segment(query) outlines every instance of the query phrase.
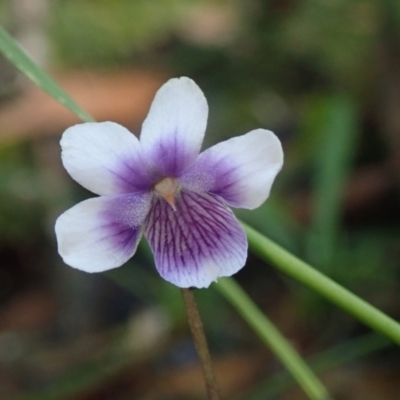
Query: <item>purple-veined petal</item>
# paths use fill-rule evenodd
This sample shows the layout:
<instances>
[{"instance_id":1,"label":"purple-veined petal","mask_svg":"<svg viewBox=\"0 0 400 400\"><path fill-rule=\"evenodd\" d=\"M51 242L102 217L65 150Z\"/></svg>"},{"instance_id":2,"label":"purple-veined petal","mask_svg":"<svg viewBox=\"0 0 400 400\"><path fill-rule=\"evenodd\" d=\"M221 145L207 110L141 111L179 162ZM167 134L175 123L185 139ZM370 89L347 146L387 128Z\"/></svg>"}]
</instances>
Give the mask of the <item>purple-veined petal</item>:
<instances>
[{"instance_id":1,"label":"purple-veined petal","mask_svg":"<svg viewBox=\"0 0 400 400\"><path fill-rule=\"evenodd\" d=\"M198 155L201 147L206 127L208 114L208 107L207 102L200 88L189 78L184 77L171 79L158 90L147 117L143 124L140 139L143 148L149 160L163 176L177 176L193 163Z\"/></svg>"},{"instance_id":2,"label":"purple-veined petal","mask_svg":"<svg viewBox=\"0 0 400 400\"><path fill-rule=\"evenodd\" d=\"M85 123L76 125L67 129L64 133L61 140L62 154L62 160L64 166L73 179L92 192L102 195L112 195L138 192L142 192L148 189L154 179L151 175L150 170L143 158L140 144L137 138L125 128L115 123L108 122L100 123Z\"/></svg>"},{"instance_id":3,"label":"purple-veined petal","mask_svg":"<svg viewBox=\"0 0 400 400\"><path fill-rule=\"evenodd\" d=\"M247 239L244 231L231 211L221 199L216 196L182 191L176 198L176 212L164 199L154 197L152 207L145 223L145 235L154 254L156 266L161 276L166 280L181 288L194 287L200 288L207 287L219 277L232 275L244 266L247 256Z\"/></svg>"},{"instance_id":4,"label":"purple-veined petal","mask_svg":"<svg viewBox=\"0 0 400 400\"><path fill-rule=\"evenodd\" d=\"M143 230L142 225L149 211L152 196L148 194L142 195L127 195L98 197L86 200L76 205L65 212L57 219L55 227L58 245L58 250L65 263L75 268L88 272L101 272L118 267L125 263L135 252Z\"/></svg>"},{"instance_id":5,"label":"purple-veined petal","mask_svg":"<svg viewBox=\"0 0 400 400\"><path fill-rule=\"evenodd\" d=\"M272 184L283 163L283 153L280 141L271 131L257 129L242 136L233 138L209 148L200 155L194 165L180 178L180 182L184 188L197 192L208 192L220 196L231 206L241 208L253 209L258 207L268 198Z\"/></svg>"}]
</instances>

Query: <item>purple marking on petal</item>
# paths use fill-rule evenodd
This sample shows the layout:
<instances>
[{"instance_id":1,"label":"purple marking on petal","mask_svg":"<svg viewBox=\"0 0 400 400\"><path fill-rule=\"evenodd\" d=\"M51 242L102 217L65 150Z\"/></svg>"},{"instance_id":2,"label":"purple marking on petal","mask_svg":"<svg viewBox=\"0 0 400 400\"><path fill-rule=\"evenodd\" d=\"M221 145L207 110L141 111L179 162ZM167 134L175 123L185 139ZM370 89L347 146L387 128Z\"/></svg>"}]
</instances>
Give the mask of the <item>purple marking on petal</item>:
<instances>
[{"instance_id":1,"label":"purple marking on petal","mask_svg":"<svg viewBox=\"0 0 400 400\"><path fill-rule=\"evenodd\" d=\"M261 205L267 198L274 180L283 163L283 151L279 140L272 132L261 129L249 132L245 135L222 142L208 149L199 155L197 161L178 179L184 189L197 192L208 192L220 197L231 206L243 208L253 209Z\"/></svg>"},{"instance_id":2,"label":"purple marking on petal","mask_svg":"<svg viewBox=\"0 0 400 400\"><path fill-rule=\"evenodd\" d=\"M78 269L88 272L100 272L121 266L134 254L143 231L142 225L150 209L152 194L138 195L103 196L87 200L76 205L61 215L56 222L56 230L59 252L66 264Z\"/></svg>"},{"instance_id":3,"label":"purple marking on petal","mask_svg":"<svg viewBox=\"0 0 400 400\"><path fill-rule=\"evenodd\" d=\"M185 170L194 163L199 153L205 132L208 114L208 105L203 93L193 81L185 77L177 79L171 79L159 89L150 108L149 113L143 124L140 139L141 146L148 160L157 170L161 175L178 177Z\"/></svg>"},{"instance_id":4,"label":"purple marking on petal","mask_svg":"<svg viewBox=\"0 0 400 400\"><path fill-rule=\"evenodd\" d=\"M185 149L184 143L179 143L178 134L175 132L170 134L166 133L162 140L154 146L153 150L148 151L148 155L156 167L159 174L163 176L178 176L189 166L195 161L197 154L193 154Z\"/></svg>"},{"instance_id":5,"label":"purple marking on petal","mask_svg":"<svg viewBox=\"0 0 400 400\"><path fill-rule=\"evenodd\" d=\"M100 195L113 195L143 192L149 189L154 181L160 178L154 171L147 159L138 139L124 127L111 122L89 123L79 124L69 128L64 132L61 141L63 164L73 179L89 190Z\"/></svg>"},{"instance_id":6,"label":"purple marking on petal","mask_svg":"<svg viewBox=\"0 0 400 400\"><path fill-rule=\"evenodd\" d=\"M216 161L206 156L202 153L194 165L190 168L180 177L179 181L186 190L193 191L199 193L209 192L211 189L213 194L221 196L221 191L223 194L223 189L233 181L235 180L235 173L236 167L234 164L234 160L229 160L228 156ZM227 201L230 199L223 199Z\"/></svg>"},{"instance_id":7,"label":"purple marking on petal","mask_svg":"<svg viewBox=\"0 0 400 400\"><path fill-rule=\"evenodd\" d=\"M247 241L245 233L232 212L221 199L216 196L183 191L176 197L176 212L162 199L154 197L151 210L145 223L145 235L153 251L157 269L163 278L180 287L207 287L219 277L232 275L244 266L247 255Z\"/></svg>"},{"instance_id":8,"label":"purple marking on petal","mask_svg":"<svg viewBox=\"0 0 400 400\"><path fill-rule=\"evenodd\" d=\"M102 212L102 217L111 224L117 224L131 228L135 228L141 225L145 219L150 209L153 194L149 192L147 193L138 195L134 194L130 194L117 196L108 197L108 205Z\"/></svg>"},{"instance_id":9,"label":"purple marking on petal","mask_svg":"<svg viewBox=\"0 0 400 400\"><path fill-rule=\"evenodd\" d=\"M129 155L131 156L117 160L111 171L116 177L116 183L119 193L143 193L148 191L154 183L160 179L163 176L150 165L147 162L142 156Z\"/></svg>"}]
</instances>

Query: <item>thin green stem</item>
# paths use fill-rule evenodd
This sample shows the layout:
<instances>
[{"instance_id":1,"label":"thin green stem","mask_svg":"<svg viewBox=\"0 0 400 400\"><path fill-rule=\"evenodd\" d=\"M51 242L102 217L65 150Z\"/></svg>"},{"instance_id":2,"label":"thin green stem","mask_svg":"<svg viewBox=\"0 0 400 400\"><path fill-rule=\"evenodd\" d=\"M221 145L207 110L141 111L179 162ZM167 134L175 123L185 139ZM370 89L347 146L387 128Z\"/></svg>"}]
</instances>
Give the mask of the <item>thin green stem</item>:
<instances>
[{"instance_id":1,"label":"thin green stem","mask_svg":"<svg viewBox=\"0 0 400 400\"><path fill-rule=\"evenodd\" d=\"M211 359L202 323L196 303L193 291L189 289L181 289L181 291L188 318L190 328L194 342L201 364L205 381L207 393L209 400L220 400L219 392L215 376L213 371Z\"/></svg>"},{"instance_id":2,"label":"thin green stem","mask_svg":"<svg viewBox=\"0 0 400 400\"><path fill-rule=\"evenodd\" d=\"M393 343L381 335L374 332L371 332L361 337L356 338L335 346L319 354L313 356L305 361L315 370L319 372L328 371L347 364L362 357L392 345ZM261 400L276 399L282 393L288 389L296 383L291 375L287 371L283 371L269 377L260 385L243 396L241 400Z\"/></svg>"},{"instance_id":3,"label":"thin green stem","mask_svg":"<svg viewBox=\"0 0 400 400\"><path fill-rule=\"evenodd\" d=\"M300 356L283 336L270 320L259 310L247 295L235 281L231 278L221 278L215 286L234 307L260 337L272 350L297 381L309 398L315 400L326 400L330 399L327 391L322 384Z\"/></svg>"},{"instance_id":4,"label":"thin green stem","mask_svg":"<svg viewBox=\"0 0 400 400\"><path fill-rule=\"evenodd\" d=\"M0 26L0 52L18 69L35 84L68 109L83 121L88 122L93 121L93 118L80 107L48 74L32 60L12 37Z\"/></svg>"},{"instance_id":5,"label":"thin green stem","mask_svg":"<svg viewBox=\"0 0 400 400\"><path fill-rule=\"evenodd\" d=\"M247 225L243 224L247 234L251 250L263 259L270 262L275 267L287 275L312 289L349 313L373 329L387 336L400 346L400 324L396 321L343 287L338 284L303 261L299 259L282 248Z\"/></svg>"}]
</instances>

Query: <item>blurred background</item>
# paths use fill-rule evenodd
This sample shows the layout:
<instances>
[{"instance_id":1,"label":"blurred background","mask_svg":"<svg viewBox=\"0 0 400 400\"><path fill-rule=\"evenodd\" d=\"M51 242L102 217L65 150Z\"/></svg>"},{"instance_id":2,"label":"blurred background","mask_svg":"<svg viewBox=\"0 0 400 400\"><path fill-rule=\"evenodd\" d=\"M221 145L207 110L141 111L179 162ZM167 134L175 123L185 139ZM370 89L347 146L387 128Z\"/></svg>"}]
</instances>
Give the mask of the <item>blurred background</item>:
<instances>
[{"instance_id":1,"label":"blurred background","mask_svg":"<svg viewBox=\"0 0 400 400\"><path fill-rule=\"evenodd\" d=\"M210 112L205 147L259 127L273 130L283 142L286 160L268 201L256 211L237 211L240 218L393 317L400 320L400 2L396 0L38 0L0 0L0 22L28 52L94 119L120 122L137 135L156 90L170 77L186 75L195 80L208 98ZM19 74L5 59L0 57L0 398L16 400L205 399L203 383L178 290L159 278L144 240L134 258L123 267L105 274L89 275L65 266L57 253L53 223L59 214L74 204L93 195L76 184L61 167L59 142L61 133L78 119ZM310 359L335 399L352 400L398 399L400 391L400 350L331 304L250 254L246 267L235 277L261 309L273 320L304 358ZM212 288L196 292L210 344L218 379L226 399L251 400L280 399L306 399L264 344L217 292Z\"/></svg>"}]
</instances>

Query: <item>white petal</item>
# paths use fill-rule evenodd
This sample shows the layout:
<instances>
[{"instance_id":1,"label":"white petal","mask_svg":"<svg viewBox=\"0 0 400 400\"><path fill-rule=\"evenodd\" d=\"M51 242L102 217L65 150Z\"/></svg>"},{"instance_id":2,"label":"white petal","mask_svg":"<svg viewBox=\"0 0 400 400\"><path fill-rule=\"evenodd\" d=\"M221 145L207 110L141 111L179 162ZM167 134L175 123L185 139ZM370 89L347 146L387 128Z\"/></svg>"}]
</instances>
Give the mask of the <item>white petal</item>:
<instances>
[{"instance_id":1,"label":"white petal","mask_svg":"<svg viewBox=\"0 0 400 400\"><path fill-rule=\"evenodd\" d=\"M208 114L208 107L207 102L200 88L189 78L183 77L170 80L159 89L152 104L148 115L143 124L140 141L150 161L162 175L166 176L170 175L177 176L181 173L195 161L201 147L206 127Z\"/></svg>"},{"instance_id":2,"label":"white petal","mask_svg":"<svg viewBox=\"0 0 400 400\"><path fill-rule=\"evenodd\" d=\"M64 166L73 179L92 192L102 195L129 193L146 190L151 184L147 166L142 157L140 144L137 138L125 128L115 123L108 122L100 123L85 123L76 125L67 129L64 133L61 140L62 154L62 159Z\"/></svg>"},{"instance_id":3,"label":"white petal","mask_svg":"<svg viewBox=\"0 0 400 400\"><path fill-rule=\"evenodd\" d=\"M184 188L198 192L209 192L221 196L230 206L241 208L253 209L259 206L268 198L272 184L283 163L283 153L280 141L271 131L257 129L242 136L231 139L213 146L201 154L196 162L182 177L180 181Z\"/></svg>"},{"instance_id":4,"label":"white petal","mask_svg":"<svg viewBox=\"0 0 400 400\"><path fill-rule=\"evenodd\" d=\"M94 198L81 202L65 212L57 219L55 227L58 245L58 250L65 263L75 268L88 272L101 272L121 266L134 254L142 233L142 224L150 208L151 196L147 195L136 196L132 195L120 195L122 196L102 197Z\"/></svg>"}]
</instances>

